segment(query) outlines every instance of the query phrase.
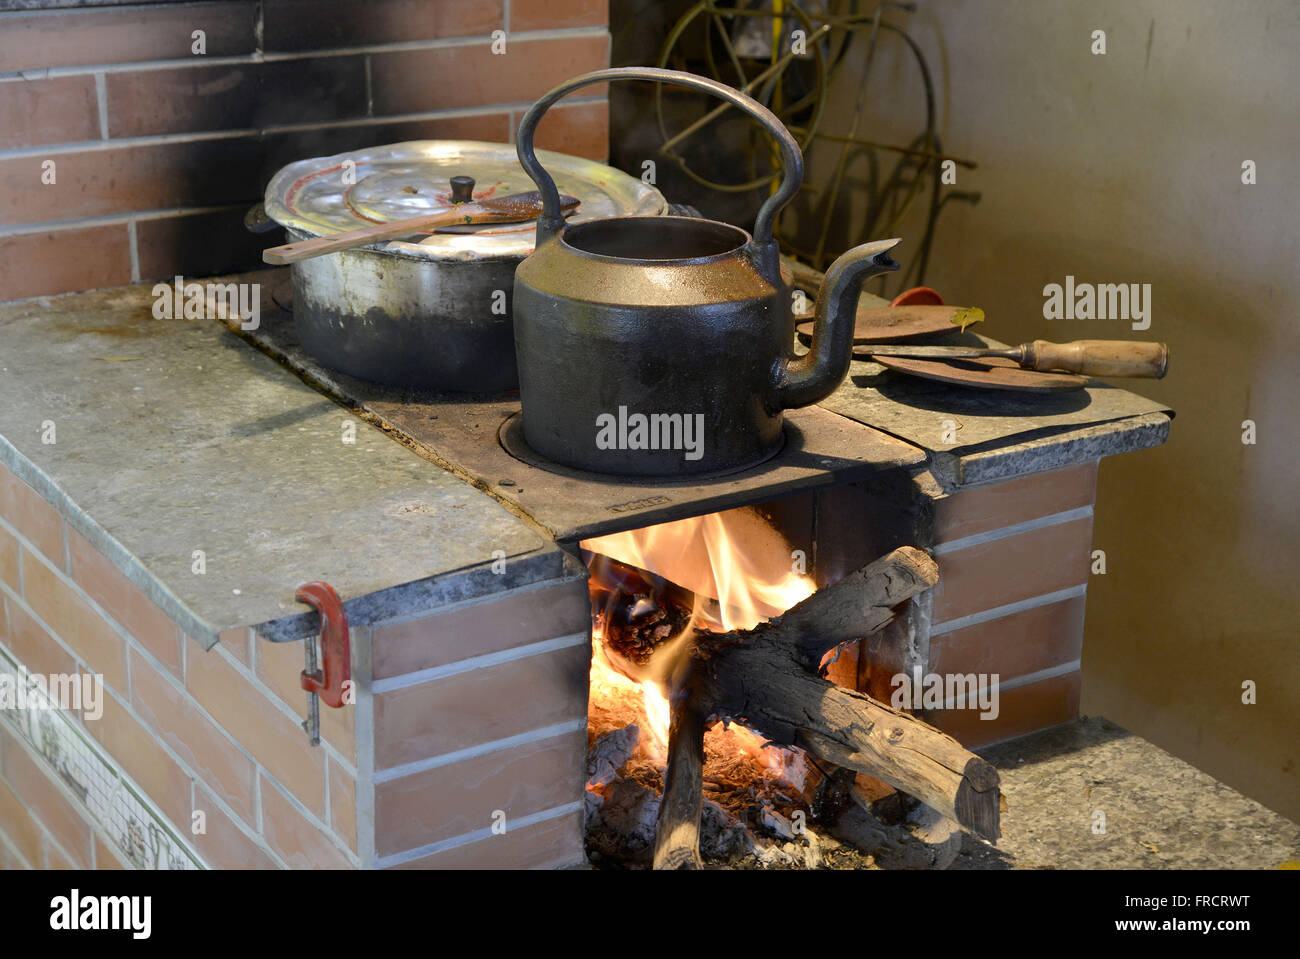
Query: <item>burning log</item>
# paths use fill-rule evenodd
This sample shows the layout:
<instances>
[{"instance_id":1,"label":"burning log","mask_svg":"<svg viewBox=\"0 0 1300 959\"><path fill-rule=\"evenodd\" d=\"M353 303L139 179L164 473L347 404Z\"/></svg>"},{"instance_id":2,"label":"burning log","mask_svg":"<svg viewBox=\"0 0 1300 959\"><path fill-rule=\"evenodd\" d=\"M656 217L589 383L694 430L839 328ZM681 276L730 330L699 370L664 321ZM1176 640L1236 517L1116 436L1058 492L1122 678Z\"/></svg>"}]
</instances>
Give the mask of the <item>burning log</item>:
<instances>
[{"instance_id":1,"label":"burning log","mask_svg":"<svg viewBox=\"0 0 1300 959\"><path fill-rule=\"evenodd\" d=\"M831 763L876 777L917 798L970 831L995 841L999 836L999 782L996 770L950 737L918 719L879 703L865 694L836 686L817 675L822 656L839 644L871 634L893 619L893 607L937 583L939 570L930 556L905 546L817 592L785 614L755 628L722 634L700 633L679 667L673 695L668 765L656 833L654 868L699 868L698 835L702 796L703 732L713 716L741 722L782 746L798 745Z\"/></svg>"},{"instance_id":2,"label":"burning log","mask_svg":"<svg viewBox=\"0 0 1300 959\"><path fill-rule=\"evenodd\" d=\"M704 733L708 726L708 701L707 676L701 661L692 658L688 667L690 672L673 704L669 737L669 748L663 795L658 817L653 864L654 869L692 869L702 867L699 855L699 826L703 797Z\"/></svg>"},{"instance_id":3,"label":"burning log","mask_svg":"<svg viewBox=\"0 0 1300 959\"><path fill-rule=\"evenodd\" d=\"M645 666L661 644L680 633L689 625L693 610L693 595L681 586L647 571L599 554L583 553L590 570L593 592L603 594L604 642L617 653L639 666Z\"/></svg>"}]
</instances>

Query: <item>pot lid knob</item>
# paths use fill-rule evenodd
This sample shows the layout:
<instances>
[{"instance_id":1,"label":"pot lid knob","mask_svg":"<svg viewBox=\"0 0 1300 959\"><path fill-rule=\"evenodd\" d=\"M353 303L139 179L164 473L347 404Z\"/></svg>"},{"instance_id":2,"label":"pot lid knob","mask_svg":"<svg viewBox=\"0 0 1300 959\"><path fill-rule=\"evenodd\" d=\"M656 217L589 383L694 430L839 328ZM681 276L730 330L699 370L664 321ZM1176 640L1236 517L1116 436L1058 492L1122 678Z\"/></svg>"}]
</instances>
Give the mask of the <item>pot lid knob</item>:
<instances>
[{"instance_id":1,"label":"pot lid knob","mask_svg":"<svg viewBox=\"0 0 1300 959\"><path fill-rule=\"evenodd\" d=\"M469 202L473 201L473 190L476 180L472 177L461 175L450 177L451 193L451 202L456 204Z\"/></svg>"}]
</instances>

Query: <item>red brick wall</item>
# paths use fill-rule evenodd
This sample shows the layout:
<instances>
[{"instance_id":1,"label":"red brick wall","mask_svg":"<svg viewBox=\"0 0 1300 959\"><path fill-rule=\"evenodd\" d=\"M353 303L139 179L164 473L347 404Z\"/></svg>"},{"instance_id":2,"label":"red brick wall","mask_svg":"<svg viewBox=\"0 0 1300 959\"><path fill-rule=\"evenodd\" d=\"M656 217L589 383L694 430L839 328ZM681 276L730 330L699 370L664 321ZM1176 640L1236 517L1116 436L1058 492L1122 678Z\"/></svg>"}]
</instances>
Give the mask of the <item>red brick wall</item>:
<instances>
[{"instance_id":1,"label":"red brick wall","mask_svg":"<svg viewBox=\"0 0 1300 959\"><path fill-rule=\"evenodd\" d=\"M582 863L582 799L586 764L591 612L585 576L524 588L400 622L377 625L372 634L374 729L373 817L376 865L386 868L544 868Z\"/></svg>"},{"instance_id":2,"label":"red brick wall","mask_svg":"<svg viewBox=\"0 0 1300 959\"><path fill-rule=\"evenodd\" d=\"M101 674L104 681L103 713L97 718L77 717L84 729L189 841L208 864L220 868L349 867L358 864L356 707L321 709L323 746L313 749L299 724L306 713L305 696L296 681L303 664L302 643L274 644L254 639L246 629L226 634L218 646L206 653L65 521L53 507L4 467L0 467L0 646L34 674ZM56 785L55 777L0 723L0 866L115 868L121 863L112 837ZM192 835L192 813L206 814L206 832Z\"/></svg>"},{"instance_id":3,"label":"red brick wall","mask_svg":"<svg viewBox=\"0 0 1300 959\"><path fill-rule=\"evenodd\" d=\"M167 278L218 274L256 267L266 238L247 234L241 220L275 171L294 160L409 139L450 138L511 142L521 111L544 90L573 75L607 65L609 53L606 0L244 0L128 8L96 8L0 13L0 300ZM583 92L550 112L539 129L538 145L599 160L607 154L604 96ZM492 33L506 31L506 54L491 54ZM193 31L205 31L206 54L192 53ZM41 182L52 160L54 183Z\"/></svg>"},{"instance_id":4,"label":"red brick wall","mask_svg":"<svg viewBox=\"0 0 1300 959\"><path fill-rule=\"evenodd\" d=\"M973 749L1072 720L1078 716L1086 586L1091 574L1092 528L1098 461L957 491L935 502L935 552L942 576L931 600L927 670L939 674L999 674L999 712L995 719L982 719L976 708L923 712L923 718Z\"/></svg>"}]
</instances>

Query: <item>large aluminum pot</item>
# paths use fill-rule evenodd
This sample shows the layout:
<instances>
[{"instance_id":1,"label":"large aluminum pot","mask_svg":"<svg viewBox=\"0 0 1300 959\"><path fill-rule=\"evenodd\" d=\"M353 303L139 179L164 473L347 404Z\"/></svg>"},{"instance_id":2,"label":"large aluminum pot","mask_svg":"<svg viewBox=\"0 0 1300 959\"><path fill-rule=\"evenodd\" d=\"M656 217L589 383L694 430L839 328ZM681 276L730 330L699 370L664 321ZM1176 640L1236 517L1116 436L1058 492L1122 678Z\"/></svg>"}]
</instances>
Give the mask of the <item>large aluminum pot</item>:
<instances>
[{"instance_id":1,"label":"large aluminum pot","mask_svg":"<svg viewBox=\"0 0 1300 959\"><path fill-rule=\"evenodd\" d=\"M514 268L534 249L534 222L437 232L420 241L388 242L313 258L291 265L295 324L302 346L329 368L386 385L421 389L476 392L514 389L518 387L511 312ZM501 196L535 189L509 145L468 141L413 141L294 163L279 171L266 188L265 213L285 228L290 242L332 234L362 226L435 212L450 203L450 177L461 175L475 178L474 197ZM607 216L666 213L668 206L657 189L604 164L563 154L539 151L564 191L580 199L574 221Z\"/></svg>"}]
</instances>

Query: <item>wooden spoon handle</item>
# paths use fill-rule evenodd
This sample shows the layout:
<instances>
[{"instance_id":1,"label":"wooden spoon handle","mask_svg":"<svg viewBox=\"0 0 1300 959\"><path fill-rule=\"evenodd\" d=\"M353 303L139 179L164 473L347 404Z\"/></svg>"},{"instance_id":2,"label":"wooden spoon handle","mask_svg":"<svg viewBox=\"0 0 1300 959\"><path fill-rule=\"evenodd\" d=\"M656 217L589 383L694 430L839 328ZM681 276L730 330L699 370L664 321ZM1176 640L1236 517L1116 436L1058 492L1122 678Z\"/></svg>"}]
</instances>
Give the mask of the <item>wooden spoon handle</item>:
<instances>
[{"instance_id":1,"label":"wooden spoon handle","mask_svg":"<svg viewBox=\"0 0 1300 959\"><path fill-rule=\"evenodd\" d=\"M1168 346L1162 343L1119 340L1081 340L1064 343L1054 343L1042 340L1022 345L1021 366L1042 372L1062 371L1091 376L1161 378L1166 374L1168 363Z\"/></svg>"},{"instance_id":2,"label":"wooden spoon handle","mask_svg":"<svg viewBox=\"0 0 1300 959\"><path fill-rule=\"evenodd\" d=\"M277 265L289 264L322 255L402 237L442 226L466 222L466 216L480 211L476 204L464 204L434 214L377 224L331 235L291 243L268 249L263 252L263 258L266 263Z\"/></svg>"}]
</instances>

